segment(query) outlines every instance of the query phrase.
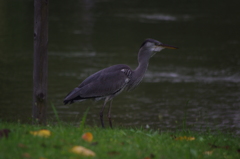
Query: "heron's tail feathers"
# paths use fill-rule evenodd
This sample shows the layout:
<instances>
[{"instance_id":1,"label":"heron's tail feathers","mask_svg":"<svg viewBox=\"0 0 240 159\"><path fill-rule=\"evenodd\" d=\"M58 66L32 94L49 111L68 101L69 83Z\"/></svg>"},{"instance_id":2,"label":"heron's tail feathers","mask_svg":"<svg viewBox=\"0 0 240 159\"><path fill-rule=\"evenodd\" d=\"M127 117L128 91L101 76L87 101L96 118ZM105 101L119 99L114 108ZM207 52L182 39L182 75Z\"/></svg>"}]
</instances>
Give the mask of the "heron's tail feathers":
<instances>
[{"instance_id":1,"label":"heron's tail feathers","mask_svg":"<svg viewBox=\"0 0 240 159\"><path fill-rule=\"evenodd\" d=\"M68 104L70 101L70 104L74 102L71 101L69 100L65 100L63 101L64 105Z\"/></svg>"},{"instance_id":2,"label":"heron's tail feathers","mask_svg":"<svg viewBox=\"0 0 240 159\"><path fill-rule=\"evenodd\" d=\"M74 100L65 100L65 98L63 102L65 106L67 104L69 103L70 104L74 103Z\"/></svg>"},{"instance_id":3,"label":"heron's tail feathers","mask_svg":"<svg viewBox=\"0 0 240 159\"><path fill-rule=\"evenodd\" d=\"M67 97L65 98L63 102L64 104L65 105L69 103L70 104L77 102L79 102L87 99L83 98L82 98L79 96L76 97L71 99L67 99Z\"/></svg>"},{"instance_id":4,"label":"heron's tail feathers","mask_svg":"<svg viewBox=\"0 0 240 159\"><path fill-rule=\"evenodd\" d=\"M68 94L65 98L63 102L65 105L69 103L70 104L77 102L79 102L89 99L93 99L97 100L102 98L97 96L92 96L88 95L87 97L87 95L83 97L82 98L81 88L77 87L75 89Z\"/></svg>"},{"instance_id":5,"label":"heron's tail feathers","mask_svg":"<svg viewBox=\"0 0 240 159\"><path fill-rule=\"evenodd\" d=\"M70 104L71 104L77 101L82 101L86 99L80 96L80 90L78 87L76 88L68 94L65 98L63 102L65 105L69 103Z\"/></svg>"}]
</instances>

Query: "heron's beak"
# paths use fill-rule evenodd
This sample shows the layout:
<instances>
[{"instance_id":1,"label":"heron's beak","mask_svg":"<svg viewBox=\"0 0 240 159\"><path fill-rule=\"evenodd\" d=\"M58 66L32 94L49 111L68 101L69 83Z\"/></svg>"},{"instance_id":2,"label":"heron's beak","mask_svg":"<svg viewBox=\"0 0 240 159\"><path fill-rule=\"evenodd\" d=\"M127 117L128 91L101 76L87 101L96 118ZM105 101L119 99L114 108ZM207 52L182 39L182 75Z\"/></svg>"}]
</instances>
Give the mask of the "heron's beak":
<instances>
[{"instance_id":1,"label":"heron's beak","mask_svg":"<svg viewBox=\"0 0 240 159\"><path fill-rule=\"evenodd\" d=\"M165 44L161 44L157 45L160 46L164 48L173 49L178 49L178 47L173 46Z\"/></svg>"}]
</instances>

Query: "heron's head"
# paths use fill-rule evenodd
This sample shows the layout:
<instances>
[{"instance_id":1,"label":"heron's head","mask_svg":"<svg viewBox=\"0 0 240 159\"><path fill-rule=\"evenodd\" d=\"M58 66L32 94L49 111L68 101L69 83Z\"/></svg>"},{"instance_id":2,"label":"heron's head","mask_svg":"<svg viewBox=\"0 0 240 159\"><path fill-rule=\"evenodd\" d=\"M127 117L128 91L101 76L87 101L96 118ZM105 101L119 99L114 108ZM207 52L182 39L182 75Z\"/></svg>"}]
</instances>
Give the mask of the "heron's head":
<instances>
[{"instance_id":1,"label":"heron's head","mask_svg":"<svg viewBox=\"0 0 240 159\"><path fill-rule=\"evenodd\" d=\"M140 48L144 50L146 50L152 53L153 56L156 52L162 51L161 50L166 48L171 49L176 49L178 48L170 45L164 44L156 40L152 39L146 39L143 43Z\"/></svg>"}]
</instances>

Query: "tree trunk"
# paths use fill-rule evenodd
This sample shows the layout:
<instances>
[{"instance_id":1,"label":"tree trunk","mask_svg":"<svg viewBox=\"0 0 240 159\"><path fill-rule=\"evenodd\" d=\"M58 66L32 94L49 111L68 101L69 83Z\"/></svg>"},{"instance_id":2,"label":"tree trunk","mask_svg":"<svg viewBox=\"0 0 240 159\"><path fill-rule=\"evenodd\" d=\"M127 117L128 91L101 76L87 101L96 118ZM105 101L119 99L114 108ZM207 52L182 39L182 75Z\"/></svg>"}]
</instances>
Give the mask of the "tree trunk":
<instances>
[{"instance_id":1,"label":"tree trunk","mask_svg":"<svg viewBox=\"0 0 240 159\"><path fill-rule=\"evenodd\" d=\"M48 0L34 0L34 58L33 79L33 102L32 111L33 123L44 124L46 124L47 102L47 85L48 63L48 54L47 50L48 46Z\"/></svg>"}]
</instances>

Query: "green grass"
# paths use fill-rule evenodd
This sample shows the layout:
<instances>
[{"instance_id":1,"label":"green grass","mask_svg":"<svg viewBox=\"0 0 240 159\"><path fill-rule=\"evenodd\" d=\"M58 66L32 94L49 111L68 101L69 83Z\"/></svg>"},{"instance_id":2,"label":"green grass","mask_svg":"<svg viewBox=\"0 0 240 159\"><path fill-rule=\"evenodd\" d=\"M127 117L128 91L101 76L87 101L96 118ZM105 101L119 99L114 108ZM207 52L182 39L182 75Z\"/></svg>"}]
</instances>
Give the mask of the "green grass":
<instances>
[{"instance_id":1,"label":"green grass","mask_svg":"<svg viewBox=\"0 0 240 159\"><path fill-rule=\"evenodd\" d=\"M0 122L0 129L10 129L11 131L8 136L8 138L4 137L0 137L0 159L7 159L29 158L38 159L48 159L57 158L61 159L94 158L105 159L109 158L114 159L142 159L146 158L179 159L206 158L221 159L236 159L240 158L240 138L230 134L203 132L186 131L166 132L161 132L153 130L147 130L136 128L125 128L103 129L100 127L91 127L85 126L81 128L67 124L62 123L54 125L42 126L31 125L16 123ZM89 149L96 153L96 157L87 157L74 154L69 151L74 145L79 145ZM48 129L53 133L49 138L38 137L32 135L28 132L41 129ZM91 132L94 138L91 143L84 141L81 137L84 132ZM195 140L191 141L181 140L176 140L176 138L182 136L195 137ZM213 152L209 155L205 154L205 152Z\"/></svg>"}]
</instances>

